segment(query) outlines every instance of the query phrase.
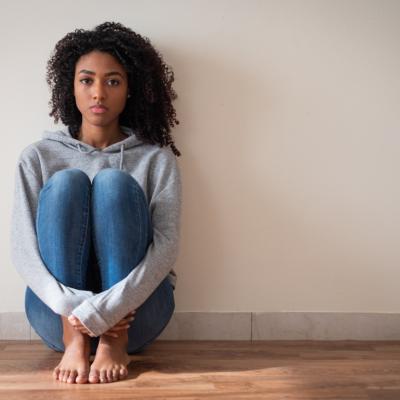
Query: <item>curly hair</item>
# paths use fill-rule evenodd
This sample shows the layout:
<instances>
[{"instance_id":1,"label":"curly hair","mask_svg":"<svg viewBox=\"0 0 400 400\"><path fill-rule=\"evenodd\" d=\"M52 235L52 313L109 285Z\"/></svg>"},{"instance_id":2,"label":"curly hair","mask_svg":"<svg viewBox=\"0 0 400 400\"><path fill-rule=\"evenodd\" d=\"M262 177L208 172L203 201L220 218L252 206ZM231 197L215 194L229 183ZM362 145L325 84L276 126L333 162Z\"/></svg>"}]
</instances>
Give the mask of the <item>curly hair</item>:
<instances>
[{"instance_id":1,"label":"curly hair","mask_svg":"<svg viewBox=\"0 0 400 400\"><path fill-rule=\"evenodd\" d=\"M152 45L149 39L138 34L118 22L104 22L91 30L77 29L65 35L56 45L47 64L46 80L51 89L51 99L49 103L51 110L49 116L54 117L54 122L62 121L69 129L72 136L76 138L82 122L82 116L76 104L73 92L75 68L76 63L81 56L95 50L106 52L114 56L125 69L128 77L128 89L131 96L127 99L125 107L119 117L119 123L133 129L138 137L146 143L157 144L161 147L170 145L174 154L179 157L181 153L175 146L170 134L171 128L180 122L176 119L176 112L171 102L178 97L172 86L174 79L174 74L170 66L165 63L161 55Z\"/></svg>"}]
</instances>

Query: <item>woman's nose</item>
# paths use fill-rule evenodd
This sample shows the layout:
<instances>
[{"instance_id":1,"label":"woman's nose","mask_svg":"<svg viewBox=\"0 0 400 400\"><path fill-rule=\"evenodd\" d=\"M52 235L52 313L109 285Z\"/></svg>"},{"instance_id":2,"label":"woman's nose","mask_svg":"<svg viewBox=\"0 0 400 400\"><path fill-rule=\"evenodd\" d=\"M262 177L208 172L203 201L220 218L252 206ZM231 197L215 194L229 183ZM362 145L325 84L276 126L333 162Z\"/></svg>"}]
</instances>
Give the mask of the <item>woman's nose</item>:
<instances>
[{"instance_id":1,"label":"woman's nose","mask_svg":"<svg viewBox=\"0 0 400 400\"><path fill-rule=\"evenodd\" d=\"M104 99L105 95L105 90L101 84L102 83L97 83L99 84L95 84L91 87L93 88L93 92L92 94L94 99L99 100L100 100Z\"/></svg>"}]
</instances>

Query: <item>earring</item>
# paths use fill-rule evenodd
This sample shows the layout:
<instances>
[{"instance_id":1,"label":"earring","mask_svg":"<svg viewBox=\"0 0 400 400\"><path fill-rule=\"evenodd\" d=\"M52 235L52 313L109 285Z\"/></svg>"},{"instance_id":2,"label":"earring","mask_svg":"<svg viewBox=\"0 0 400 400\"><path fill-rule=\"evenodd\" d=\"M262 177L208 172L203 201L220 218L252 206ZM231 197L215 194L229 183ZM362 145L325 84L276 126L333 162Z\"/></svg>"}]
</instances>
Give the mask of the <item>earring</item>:
<instances>
[{"instance_id":1,"label":"earring","mask_svg":"<svg viewBox=\"0 0 400 400\"><path fill-rule=\"evenodd\" d=\"M130 95L129 93L127 96L128 98L132 96Z\"/></svg>"}]
</instances>

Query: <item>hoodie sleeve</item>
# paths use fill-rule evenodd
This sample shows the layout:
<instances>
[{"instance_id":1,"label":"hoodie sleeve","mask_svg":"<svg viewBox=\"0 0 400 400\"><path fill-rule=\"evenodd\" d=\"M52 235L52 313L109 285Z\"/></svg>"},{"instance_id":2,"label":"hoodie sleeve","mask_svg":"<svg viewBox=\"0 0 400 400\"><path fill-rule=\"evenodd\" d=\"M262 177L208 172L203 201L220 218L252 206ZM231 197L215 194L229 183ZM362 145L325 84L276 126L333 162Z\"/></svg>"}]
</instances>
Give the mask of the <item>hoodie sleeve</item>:
<instances>
[{"instance_id":1,"label":"hoodie sleeve","mask_svg":"<svg viewBox=\"0 0 400 400\"><path fill-rule=\"evenodd\" d=\"M41 180L28 166L20 157L15 168L14 183L14 196L11 217L10 239L11 259L18 273L35 294L50 308L56 313L61 315L68 316L72 310L76 307L83 301L93 295L94 293L90 291L80 290L65 286L54 277L47 268L41 256L38 244L36 232L36 213L39 193L41 189Z\"/></svg>"},{"instance_id":2,"label":"hoodie sleeve","mask_svg":"<svg viewBox=\"0 0 400 400\"><path fill-rule=\"evenodd\" d=\"M178 252L179 240L181 205L181 180L179 167L172 151L166 165L157 165L157 170L161 171L157 179L157 183L150 202L150 208L153 230L153 240L150 244L145 255L139 264L122 280L108 289L86 300L72 312L94 336L98 336L105 332L112 327L129 313L142 305L145 301L166 277L176 261Z\"/></svg>"}]
</instances>

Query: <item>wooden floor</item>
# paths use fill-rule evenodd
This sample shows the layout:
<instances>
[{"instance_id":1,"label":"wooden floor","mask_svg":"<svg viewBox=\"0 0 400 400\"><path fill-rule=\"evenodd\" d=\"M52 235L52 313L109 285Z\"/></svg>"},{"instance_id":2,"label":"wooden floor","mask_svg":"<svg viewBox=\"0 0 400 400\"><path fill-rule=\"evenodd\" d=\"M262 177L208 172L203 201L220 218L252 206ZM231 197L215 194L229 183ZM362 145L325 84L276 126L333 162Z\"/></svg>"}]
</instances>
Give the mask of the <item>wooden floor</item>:
<instances>
[{"instance_id":1,"label":"wooden floor","mask_svg":"<svg viewBox=\"0 0 400 400\"><path fill-rule=\"evenodd\" d=\"M388 342L342 341L338 342L288 341L156 341L141 354L131 356L128 379L122 381L100 384L70 384L53 380L50 374L61 358L61 354L53 351L40 342L0 341L0 399L41 399L94 399L98 400L113 399L281 399L338 399L342 400L353 399L400 400L400 341Z\"/></svg>"}]
</instances>

